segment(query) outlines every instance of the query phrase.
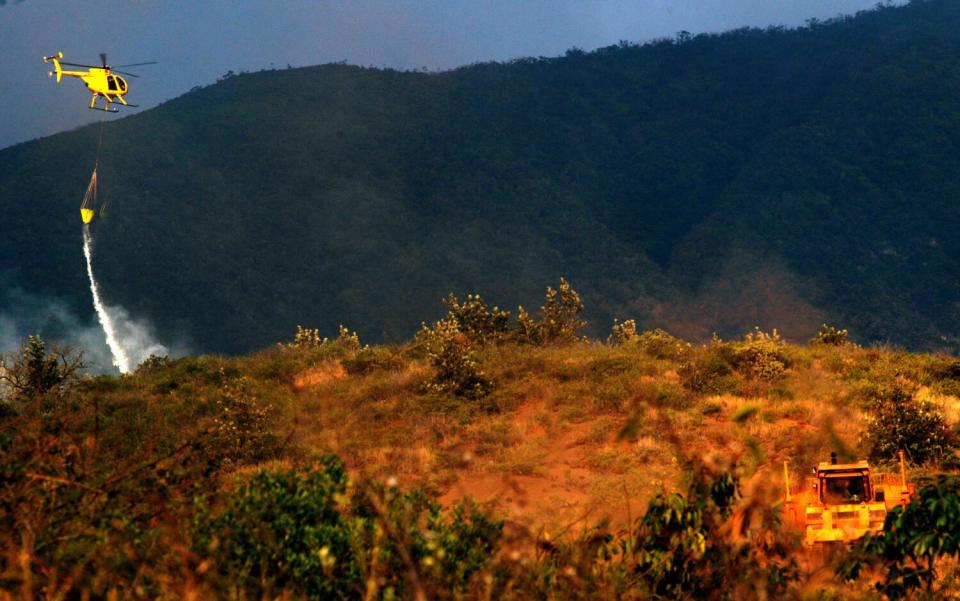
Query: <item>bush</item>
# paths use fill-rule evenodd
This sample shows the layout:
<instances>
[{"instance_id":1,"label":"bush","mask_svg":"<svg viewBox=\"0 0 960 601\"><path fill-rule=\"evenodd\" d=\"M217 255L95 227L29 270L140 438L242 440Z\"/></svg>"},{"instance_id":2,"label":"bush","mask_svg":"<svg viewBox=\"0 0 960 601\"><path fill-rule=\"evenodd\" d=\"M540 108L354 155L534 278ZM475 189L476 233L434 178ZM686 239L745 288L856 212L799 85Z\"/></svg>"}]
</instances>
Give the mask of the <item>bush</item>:
<instances>
[{"instance_id":1,"label":"bush","mask_svg":"<svg viewBox=\"0 0 960 601\"><path fill-rule=\"evenodd\" d=\"M316 465L285 471L259 471L234 494L224 495L224 507L212 515L205 505L198 507L193 521L194 551L214 561L218 575L224 579L224 589L252 593L258 598L272 598L289 589L312 598L344 598L361 589L361 576L351 551L350 527L342 509L347 486L345 465L335 456L325 456Z\"/></svg>"},{"instance_id":2,"label":"bush","mask_svg":"<svg viewBox=\"0 0 960 601\"><path fill-rule=\"evenodd\" d=\"M816 336L810 340L810 344L841 346L849 343L848 336L848 331L845 329L842 330L826 324L822 324Z\"/></svg>"},{"instance_id":3,"label":"bush","mask_svg":"<svg viewBox=\"0 0 960 601\"><path fill-rule=\"evenodd\" d=\"M118 448L107 443L108 430L115 436L129 436L130 422L102 419L92 403L72 402L53 404L44 416L26 415L0 423L0 550L1 597L22 599L57 598L70 599L159 598L160 581L185 569L177 555L165 552L182 544L179 515L183 500L201 494L218 480L201 441L204 433L189 429L173 432L157 427L148 443ZM100 407L105 414L116 406Z\"/></svg>"},{"instance_id":4,"label":"bush","mask_svg":"<svg viewBox=\"0 0 960 601\"><path fill-rule=\"evenodd\" d=\"M304 328L298 324L293 343L286 344L286 348L302 350L326 350L341 354L358 350L362 347L357 332L351 332L347 327L340 325L337 339L331 340L320 336L319 329Z\"/></svg>"},{"instance_id":5,"label":"bush","mask_svg":"<svg viewBox=\"0 0 960 601\"><path fill-rule=\"evenodd\" d=\"M927 371L929 376L932 380L931 387L941 394L946 394L960 397L960 360L952 359L939 359L929 366Z\"/></svg>"},{"instance_id":6,"label":"bush","mask_svg":"<svg viewBox=\"0 0 960 601\"><path fill-rule=\"evenodd\" d=\"M653 329L655 330L645 331L637 337L637 343L647 354L658 359L662 359L679 360L687 357L692 349L692 345L671 335L662 329Z\"/></svg>"},{"instance_id":7,"label":"bush","mask_svg":"<svg viewBox=\"0 0 960 601\"><path fill-rule=\"evenodd\" d=\"M865 405L868 413L865 441L871 460L891 460L897 457L898 451L904 451L911 462L918 465L931 461L940 461L952 453L955 445L944 418L930 402L917 399L907 383L897 382L891 385L881 386L870 391Z\"/></svg>"},{"instance_id":8,"label":"bush","mask_svg":"<svg viewBox=\"0 0 960 601\"><path fill-rule=\"evenodd\" d=\"M752 332L747 334L742 342L730 343L730 347L732 351L731 364L746 377L767 382L774 381L782 377L788 364L788 360L784 352L784 343L775 328L768 334L757 328Z\"/></svg>"},{"instance_id":9,"label":"bush","mask_svg":"<svg viewBox=\"0 0 960 601\"><path fill-rule=\"evenodd\" d=\"M271 432L269 410L250 394L250 381L246 377L230 378L223 374L223 380L215 400L216 410L213 419L213 443L226 460L238 463L255 462L267 459L276 454L279 444L278 438Z\"/></svg>"},{"instance_id":10,"label":"bush","mask_svg":"<svg viewBox=\"0 0 960 601\"><path fill-rule=\"evenodd\" d=\"M443 302L450 308L446 320L455 322L460 332L481 344L491 341L497 341L502 339L508 334L510 313L495 307L489 309L479 294L468 294L466 301L461 304L452 292Z\"/></svg>"},{"instance_id":11,"label":"bush","mask_svg":"<svg viewBox=\"0 0 960 601\"><path fill-rule=\"evenodd\" d=\"M635 320L625 320L622 324L615 318L610 333L607 339L607 343L613 345L620 345L636 341L637 335L637 328Z\"/></svg>"},{"instance_id":12,"label":"bush","mask_svg":"<svg viewBox=\"0 0 960 601\"><path fill-rule=\"evenodd\" d=\"M738 384L732 374L733 369L729 362L719 348L712 346L706 349L696 357L680 366L677 371L681 383L686 389L699 393L718 394L735 390Z\"/></svg>"},{"instance_id":13,"label":"bush","mask_svg":"<svg viewBox=\"0 0 960 601\"><path fill-rule=\"evenodd\" d=\"M945 557L957 558L960 553L960 483L955 476L939 475L935 482L923 487L907 506L895 506L887 515L883 530L874 536L869 534L858 542L840 564L837 573L846 580L857 580L864 568L880 564L887 570L883 581L876 583L876 589L890 599L917 598L917 589L923 589L926 598L956 598L957 589L935 591L938 578L935 562Z\"/></svg>"},{"instance_id":14,"label":"bush","mask_svg":"<svg viewBox=\"0 0 960 601\"><path fill-rule=\"evenodd\" d=\"M458 598L476 574L495 556L502 536L503 522L489 519L471 503L459 503L448 512L419 490L400 492L395 487L371 486L354 496L353 513L356 522L354 548L363 563L370 565L369 556L379 551L381 557L366 582L379 582L385 597L414 598L411 580L402 578L404 573L416 572L421 591L430 592L432 597Z\"/></svg>"},{"instance_id":15,"label":"bush","mask_svg":"<svg viewBox=\"0 0 960 601\"><path fill-rule=\"evenodd\" d=\"M674 599L685 598L779 598L797 575L795 563L789 559L789 547L780 535L778 516L760 499L741 502L739 483L733 467L718 470L697 461L693 466L691 481L686 494L660 492L650 501L644 516L638 520L634 543L635 573L647 586L653 597Z\"/></svg>"},{"instance_id":16,"label":"bush","mask_svg":"<svg viewBox=\"0 0 960 601\"><path fill-rule=\"evenodd\" d=\"M477 399L487 395L493 390L493 384L479 368L476 351L476 342L461 332L456 322L449 320L440 320L432 329L423 324L417 335L418 341L424 346L428 359L436 370L436 374L428 385L428 389L443 393L450 393L463 397Z\"/></svg>"},{"instance_id":17,"label":"bush","mask_svg":"<svg viewBox=\"0 0 960 601\"><path fill-rule=\"evenodd\" d=\"M198 507L193 523L194 551L215 563L215 577L224 580L220 588L256 598L274 598L290 591L311 599L376 598L410 598L429 592L432 598L452 597L465 590L471 579L494 556L502 534L503 522L490 520L472 505L459 504L448 512L420 491L401 492L391 486L369 485L348 496L348 482L344 464L334 456L325 456L315 465L295 469L258 472L235 493L222 495L223 507L211 514L206 505Z\"/></svg>"},{"instance_id":18,"label":"bush","mask_svg":"<svg viewBox=\"0 0 960 601\"><path fill-rule=\"evenodd\" d=\"M577 332L586 326L586 322L579 317L584 307L579 295L564 278L561 278L557 290L548 285L545 302L540 308L538 322L532 319L522 306L518 308L518 323L515 335L518 341L526 343L539 345L571 343L578 340Z\"/></svg>"}]
</instances>

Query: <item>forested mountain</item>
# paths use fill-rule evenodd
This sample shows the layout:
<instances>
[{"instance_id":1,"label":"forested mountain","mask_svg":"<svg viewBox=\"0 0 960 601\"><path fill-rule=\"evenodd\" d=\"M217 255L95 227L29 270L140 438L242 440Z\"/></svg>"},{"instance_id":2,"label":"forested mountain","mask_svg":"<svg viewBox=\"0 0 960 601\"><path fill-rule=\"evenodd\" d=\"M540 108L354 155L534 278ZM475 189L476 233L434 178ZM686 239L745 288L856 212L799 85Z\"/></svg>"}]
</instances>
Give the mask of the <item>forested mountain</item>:
<instances>
[{"instance_id":1,"label":"forested mountain","mask_svg":"<svg viewBox=\"0 0 960 601\"><path fill-rule=\"evenodd\" d=\"M342 322L370 341L406 339L411 324L439 317L445 294L477 291L503 308L537 304L545 287L564 275L584 297L594 334L605 334L614 316L695 338L741 333L754 326L779 327L789 338L808 338L824 320L849 328L854 338L954 350L960 337L960 2L935 0L875 10L798 29L749 29L568 53L562 57L473 65L442 73L405 72L336 65L236 75L105 127L100 176L109 214L95 224L97 266L107 300L153 322L161 338L186 335L196 351L241 352L289 338L298 323L334 333ZM0 150L0 269L3 285L67 300L79 314L90 314L77 209L95 159L98 125Z\"/></svg>"}]
</instances>

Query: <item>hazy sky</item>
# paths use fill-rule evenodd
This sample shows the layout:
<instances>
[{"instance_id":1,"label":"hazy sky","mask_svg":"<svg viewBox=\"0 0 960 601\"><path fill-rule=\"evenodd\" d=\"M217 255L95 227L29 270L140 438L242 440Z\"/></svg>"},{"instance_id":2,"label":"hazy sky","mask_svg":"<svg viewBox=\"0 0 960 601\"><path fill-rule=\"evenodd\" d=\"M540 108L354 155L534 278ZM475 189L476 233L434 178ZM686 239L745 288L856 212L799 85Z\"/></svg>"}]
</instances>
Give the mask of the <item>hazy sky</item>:
<instances>
[{"instance_id":1,"label":"hazy sky","mask_svg":"<svg viewBox=\"0 0 960 601\"><path fill-rule=\"evenodd\" d=\"M142 77L130 80L128 100L146 109L200 85L208 85L229 70L258 70L271 67L304 66L344 60L353 64L413 68L445 69L478 61L503 60L525 56L555 56L574 46L588 50L625 40L641 42L686 30L692 33L722 31L743 26L800 25L810 18L824 19L873 7L877 0L644 0L622 1L582 0L342 0L198 0L0 0L0 148L95 121L102 116L86 108L90 98L80 79L66 79L58 86L46 76L49 66L41 63L41 56L63 50L67 61L94 64L100 52L107 52L111 65L156 60L158 65L130 69Z\"/></svg>"}]
</instances>

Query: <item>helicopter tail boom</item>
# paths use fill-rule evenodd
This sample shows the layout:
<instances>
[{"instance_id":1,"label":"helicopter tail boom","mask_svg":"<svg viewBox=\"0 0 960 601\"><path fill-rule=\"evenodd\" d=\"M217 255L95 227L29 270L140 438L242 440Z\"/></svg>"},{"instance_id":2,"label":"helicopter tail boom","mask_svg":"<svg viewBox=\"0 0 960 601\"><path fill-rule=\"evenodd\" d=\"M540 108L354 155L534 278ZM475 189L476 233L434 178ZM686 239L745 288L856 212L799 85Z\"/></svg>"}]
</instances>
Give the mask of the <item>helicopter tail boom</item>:
<instances>
[{"instance_id":1,"label":"helicopter tail boom","mask_svg":"<svg viewBox=\"0 0 960 601\"><path fill-rule=\"evenodd\" d=\"M58 84L61 80L63 72L59 60L63 58L63 52L59 52L51 56L44 56L43 59L44 62L52 61L54 65L55 71L49 72L48 75L52 76L56 73L56 80Z\"/></svg>"}]
</instances>

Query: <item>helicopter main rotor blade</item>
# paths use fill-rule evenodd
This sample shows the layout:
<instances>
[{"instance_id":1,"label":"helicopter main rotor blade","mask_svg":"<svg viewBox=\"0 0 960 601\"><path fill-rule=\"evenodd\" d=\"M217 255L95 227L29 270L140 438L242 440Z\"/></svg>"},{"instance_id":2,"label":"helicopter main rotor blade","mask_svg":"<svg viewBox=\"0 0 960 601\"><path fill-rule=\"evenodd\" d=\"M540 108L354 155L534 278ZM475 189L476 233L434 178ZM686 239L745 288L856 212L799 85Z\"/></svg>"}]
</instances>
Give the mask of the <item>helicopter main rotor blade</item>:
<instances>
[{"instance_id":1,"label":"helicopter main rotor blade","mask_svg":"<svg viewBox=\"0 0 960 601\"><path fill-rule=\"evenodd\" d=\"M103 68L108 68L107 63L106 61L107 57L106 53L101 52L99 56L100 56L101 61Z\"/></svg>"},{"instance_id":2,"label":"helicopter main rotor blade","mask_svg":"<svg viewBox=\"0 0 960 601\"><path fill-rule=\"evenodd\" d=\"M132 64L116 65L117 68L125 68L145 65L159 64L155 61L150 61L152 62L144 62Z\"/></svg>"},{"instance_id":3,"label":"helicopter main rotor blade","mask_svg":"<svg viewBox=\"0 0 960 601\"><path fill-rule=\"evenodd\" d=\"M131 77L138 78L141 76L135 74L123 71L120 71L115 69L111 69L112 73L117 73Z\"/></svg>"},{"instance_id":4,"label":"helicopter main rotor blade","mask_svg":"<svg viewBox=\"0 0 960 601\"><path fill-rule=\"evenodd\" d=\"M98 66L81 64L66 62L61 61L60 64L62 65L79 67L92 68L102 68Z\"/></svg>"}]
</instances>

